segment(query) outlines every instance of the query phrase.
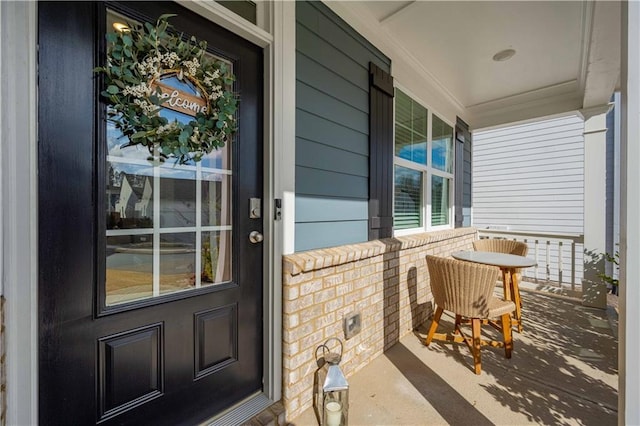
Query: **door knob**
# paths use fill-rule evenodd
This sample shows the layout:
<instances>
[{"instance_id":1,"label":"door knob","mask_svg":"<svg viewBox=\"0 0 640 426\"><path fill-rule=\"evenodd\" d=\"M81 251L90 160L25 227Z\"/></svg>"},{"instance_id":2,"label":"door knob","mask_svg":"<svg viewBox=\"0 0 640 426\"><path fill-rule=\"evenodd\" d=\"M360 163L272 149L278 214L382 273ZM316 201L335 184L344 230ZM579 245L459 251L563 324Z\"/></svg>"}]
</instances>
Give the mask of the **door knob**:
<instances>
[{"instance_id":1,"label":"door knob","mask_svg":"<svg viewBox=\"0 0 640 426\"><path fill-rule=\"evenodd\" d=\"M252 231L249 235L249 238L250 242L255 243L253 244L259 243L263 241L263 236L260 232L256 231Z\"/></svg>"}]
</instances>

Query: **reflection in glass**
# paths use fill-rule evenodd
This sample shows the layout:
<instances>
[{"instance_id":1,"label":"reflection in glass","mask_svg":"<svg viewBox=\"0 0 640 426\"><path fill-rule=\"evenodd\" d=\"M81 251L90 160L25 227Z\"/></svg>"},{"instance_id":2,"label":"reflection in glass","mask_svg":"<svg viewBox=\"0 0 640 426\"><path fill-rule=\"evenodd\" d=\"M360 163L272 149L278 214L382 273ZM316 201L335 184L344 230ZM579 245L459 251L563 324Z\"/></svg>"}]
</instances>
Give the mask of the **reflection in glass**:
<instances>
[{"instance_id":1,"label":"reflection in glass","mask_svg":"<svg viewBox=\"0 0 640 426\"><path fill-rule=\"evenodd\" d=\"M183 290L194 288L196 283L195 276L195 262L196 258L195 239L195 233L173 233L169 234L161 234L159 251L160 257L160 294L172 293Z\"/></svg>"},{"instance_id":2,"label":"reflection in glass","mask_svg":"<svg viewBox=\"0 0 640 426\"><path fill-rule=\"evenodd\" d=\"M399 166L395 166L394 221L394 228L399 229L416 228L422 226L422 173L411 169Z\"/></svg>"},{"instance_id":3,"label":"reflection in glass","mask_svg":"<svg viewBox=\"0 0 640 426\"><path fill-rule=\"evenodd\" d=\"M201 281L203 286L210 284L231 281L231 231L222 231L218 232L202 232L202 266Z\"/></svg>"},{"instance_id":4,"label":"reflection in glass","mask_svg":"<svg viewBox=\"0 0 640 426\"><path fill-rule=\"evenodd\" d=\"M153 296L153 237L149 234L143 235L124 235L107 237L106 264L106 304L110 305L142 299Z\"/></svg>"},{"instance_id":5,"label":"reflection in glass","mask_svg":"<svg viewBox=\"0 0 640 426\"><path fill-rule=\"evenodd\" d=\"M432 180L431 192L432 196L431 199L432 203L431 224L434 226L449 224L449 193L450 179L444 178L439 176L433 175Z\"/></svg>"},{"instance_id":6,"label":"reflection in glass","mask_svg":"<svg viewBox=\"0 0 640 426\"><path fill-rule=\"evenodd\" d=\"M152 167L119 163L108 162L107 177L107 229L151 228L153 224L153 172Z\"/></svg>"},{"instance_id":7,"label":"reflection in glass","mask_svg":"<svg viewBox=\"0 0 640 426\"><path fill-rule=\"evenodd\" d=\"M432 134L432 166L435 168L449 173L453 173L453 128L437 117L438 116L433 115Z\"/></svg>"},{"instance_id":8,"label":"reflection in glass","mask_svg":"<svg viewBox=\"0 0 640 426\"><path fill-rule=\"evenodd\" d=\"M201 188L202 192L202 226L216 226L231 225L231 211L229 203L230 199L229 196L230 190L231 176L226 174L218 173L204 173L203 171Z\"/></svg>"},{"instance_id":9,"label":"reflection in glass","mask_svg":"<svg viewBox=\"0 0 640 426\"><path fill-rule=\"evenodd\" d=\"M395 110L395 152L396 156L424 165L427 165L427 109L423 107L400 90L396 89Z\"/></svg>"},{"instance_id":10,"label":"reflection in glass","mask_svg":"<svg viewBox=\"0 0 640 426\"><path fill-rule=\"evenodd\" d=\"M185 166L169 164L165 164L160 168L161 172L159 195L160 195L160 225L162 228L171 227L191 227L196 225L196 188L195 171L191 170L184 170Z\"/></svg>"}]
</instances>

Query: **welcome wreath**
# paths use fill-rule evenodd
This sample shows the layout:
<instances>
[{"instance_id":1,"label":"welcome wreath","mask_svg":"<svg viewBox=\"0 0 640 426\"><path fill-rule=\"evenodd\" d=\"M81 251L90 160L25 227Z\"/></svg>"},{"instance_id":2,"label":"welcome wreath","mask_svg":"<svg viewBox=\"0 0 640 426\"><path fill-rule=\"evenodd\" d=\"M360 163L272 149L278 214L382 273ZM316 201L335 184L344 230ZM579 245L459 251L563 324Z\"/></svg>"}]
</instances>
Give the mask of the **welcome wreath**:
<instances>
[{"instance_id":1,"label":"welcome wreath","mask_svg":"<svg viewBox=\"0 0 640 426\"><path fill-rule=\"evenodd\" d=\"M100 93L108 102L108 119L129 139L125 146L142 145L148 148L152 159L163 160L174 157L179 164L200 161L203 156L224 145L236 130L235 114L237 109L237 100L230 88L235 78L227 64L206 55L207 43L192 37L188 40L170 30L174 28L166 21L174 15L167 14L159 17L155 25L148 23L131 25L128 30L107 33L107 65L95 69L104 75L105 90ZM164 107L179 112L182 119L169 119L160 114ZM192 93L179 90L173 85L167 84L173 77L190 88Z\"/></svg>"}]
</instances>

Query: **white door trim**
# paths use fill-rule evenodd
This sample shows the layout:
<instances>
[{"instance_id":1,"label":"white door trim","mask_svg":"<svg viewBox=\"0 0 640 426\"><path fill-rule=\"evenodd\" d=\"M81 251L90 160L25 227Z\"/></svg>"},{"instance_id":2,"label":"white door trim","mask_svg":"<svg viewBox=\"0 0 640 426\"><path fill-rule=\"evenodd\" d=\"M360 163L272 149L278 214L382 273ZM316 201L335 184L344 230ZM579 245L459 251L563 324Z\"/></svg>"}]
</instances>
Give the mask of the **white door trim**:
<instances>
[{"instance_id":1,"label":"white door trim","mask_svg":"<svg viewBox=\"0 0 640 426\"><path fill-rule=\"evenodd\" d=\"M38 424L38 340L37 293L38 273L37 250L37 71L37 2L0 2L0 98L2 102L0 133L0 157L2 200L2 291L6 299L5 326L7 389L7 424Z\"/></svg>"}]
</instances>

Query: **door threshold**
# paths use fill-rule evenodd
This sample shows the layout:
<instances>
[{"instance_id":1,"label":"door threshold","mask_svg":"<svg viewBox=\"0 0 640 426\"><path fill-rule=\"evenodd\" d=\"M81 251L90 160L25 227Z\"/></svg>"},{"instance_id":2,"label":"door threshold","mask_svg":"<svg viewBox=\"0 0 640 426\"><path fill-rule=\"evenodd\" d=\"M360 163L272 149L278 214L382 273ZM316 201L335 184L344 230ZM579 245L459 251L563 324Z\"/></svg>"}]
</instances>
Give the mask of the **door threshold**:
<instances>
[{"instance_id":1,"label":"door threshold","mask_svg":"<svg viewBox=\"0 0 640 426\"><path fill-rule=\"evenodd\" d=\"M218 415L202 423L201 426L218 426L241 425L260 413L273 404L275 403L261 391L252 395Z\"/></svg>"}]
</instances>

